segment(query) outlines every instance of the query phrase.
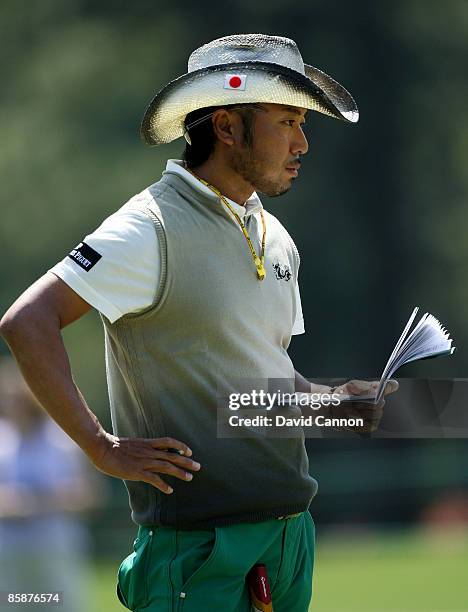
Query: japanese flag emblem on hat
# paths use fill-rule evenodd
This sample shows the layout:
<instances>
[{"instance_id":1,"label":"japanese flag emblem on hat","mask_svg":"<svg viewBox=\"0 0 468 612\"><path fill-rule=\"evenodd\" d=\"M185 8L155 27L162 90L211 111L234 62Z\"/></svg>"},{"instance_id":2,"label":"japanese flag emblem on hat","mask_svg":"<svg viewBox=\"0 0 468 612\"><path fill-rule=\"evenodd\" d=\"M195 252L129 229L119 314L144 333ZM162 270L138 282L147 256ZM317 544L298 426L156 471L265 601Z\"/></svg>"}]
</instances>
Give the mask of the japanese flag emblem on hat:
<instances>
[{"instance_id":1,"label":"japanese flag emblem on hat","mask_svg":"<svg viewBox=\"0 0 468 612\"><path fill-rule=\"evenodd\" d=\"M246 87L247 74L240 74L230 73L225 75L224 85L224 89L239 90L244 91Z\"/></svg>"}]
</instances>

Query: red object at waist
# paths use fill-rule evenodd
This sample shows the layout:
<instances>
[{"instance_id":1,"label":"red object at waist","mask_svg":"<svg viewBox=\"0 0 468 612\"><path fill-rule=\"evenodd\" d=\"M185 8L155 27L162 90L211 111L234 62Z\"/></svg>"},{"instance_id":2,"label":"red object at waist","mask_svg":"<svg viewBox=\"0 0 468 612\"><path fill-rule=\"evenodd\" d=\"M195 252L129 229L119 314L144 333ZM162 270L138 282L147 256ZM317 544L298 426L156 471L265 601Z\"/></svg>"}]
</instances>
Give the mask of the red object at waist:
<instances>
[{"instance_id":1,"label":"red object at waist","mask_svg":"<svg viewBox=\"0 0 468 612\"><path fill-rule=\"evenodd\" d=\"M246 579L254 612L273 612L272 602L266 566L263 564L255 564L249 572Z\"/></svg>"}]
</instances>

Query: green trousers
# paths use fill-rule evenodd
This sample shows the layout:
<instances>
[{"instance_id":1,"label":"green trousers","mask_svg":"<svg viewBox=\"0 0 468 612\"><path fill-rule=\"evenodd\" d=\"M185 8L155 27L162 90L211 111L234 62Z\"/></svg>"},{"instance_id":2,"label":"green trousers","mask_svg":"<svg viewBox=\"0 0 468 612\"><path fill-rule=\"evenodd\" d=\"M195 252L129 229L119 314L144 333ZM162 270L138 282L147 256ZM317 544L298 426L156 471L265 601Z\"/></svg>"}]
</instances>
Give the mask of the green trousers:
<instances>
[{"instance_id":1,"label":"green trousers","mask_svg":"<svg viewBox=\"0 0 468 612\"><path fill-rule=\"evenodd\" d=\"M256 563L266 564L272 596L274 612L307 612L311 598L315 534L314 523L308 511L296 516L257 523L243 523L209 530L189 531L163 527L139 527L138 535L134 543L134 552L124 559L119 568L117 590L118 598L124 606L135 612L250 612L251 606L245 579L251 567Z\"/></svg>"}]
</instances>

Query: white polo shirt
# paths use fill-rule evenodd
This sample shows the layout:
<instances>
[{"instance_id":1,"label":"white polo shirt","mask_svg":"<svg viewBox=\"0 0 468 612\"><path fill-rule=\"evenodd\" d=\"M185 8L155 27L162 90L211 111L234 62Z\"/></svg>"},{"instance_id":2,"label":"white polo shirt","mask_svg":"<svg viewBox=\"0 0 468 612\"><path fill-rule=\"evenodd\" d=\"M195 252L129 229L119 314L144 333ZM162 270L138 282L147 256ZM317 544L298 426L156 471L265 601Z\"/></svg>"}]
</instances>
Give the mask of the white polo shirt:
<instances>
[{"instance_id":1,"label":"white polo shirt","mask_svg":"<svg viewBox=\"0 0 468 612\"><path fill-rule=\"evenodd\" d=\"M91 267L87 269L77 263L76 259L68 256L49 270L68 285L87 302L113 323L125 314L142 312L154 303L160 275L161 264L158 240L152 220L142 211L121 208L106 219L93 233L86 236L83 242L94 251L95 257ZM184 168L182 160L168 160L166 170L179 174L197 191L213 193ZM263 207L255 191L243 206L227 198L226 199L241 218L245 220L252 214L257 212ZM296 310L296 318L292 332L295 336L305 332L299 289L297 283L295 288ZM242 247L249 248L243 239ZM268 247L268 229L266 248ZM234 217L233 222L238 225Z\"/></svg>"}]
</instances>

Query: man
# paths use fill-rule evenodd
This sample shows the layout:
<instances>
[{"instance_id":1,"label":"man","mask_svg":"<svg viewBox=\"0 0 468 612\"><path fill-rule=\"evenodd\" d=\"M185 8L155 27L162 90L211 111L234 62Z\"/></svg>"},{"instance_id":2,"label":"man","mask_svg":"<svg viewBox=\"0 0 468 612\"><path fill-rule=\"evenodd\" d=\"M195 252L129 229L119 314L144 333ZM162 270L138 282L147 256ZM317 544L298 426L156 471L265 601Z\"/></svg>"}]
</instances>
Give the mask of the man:
<instances>
[{"instance_id":1,"label":"man","mask_svg":"<svg viewBox=\"0 0 468 612\"><path fill-rule=\"evenodd\" d=\"M242 611L251 609L245 577L256 564L264 564L268 573L275 612L305 612L310 602L314 543L313 522L307 510L318 485L310 476L302 437L253 436L217 438L216 401L240 379L283 380L287 390L330 390L313 386L295 371L287 352L292 333L303 333L298 279L299 257L292 239L276 218L264 211L256 191L275 196L287 192L300 171L300 158L309 148L301 127L308 109L354 123L359 116L352 96L328 75L304 63L293 40L263 35L237 35L218 39L196 50L189 59L188 73L171 82L154 97L143 118L141 133L147 144L156 145L186 136L185 163L170 159L161 180L133 198L20 297L3 318L0 326L34 394L57 422L76 442L101 472L126 480L133 520L140 526L133 553L119 567L118 598L131 610ZM84 315L92 306L100 311L105 328L107 375L114 433L105 432L73 381L59 330ZM350 383L342 389L353 394L366 389L365 383ZM367 411L367 421L374 427L382 405Z\"/></svg>"}]
</instances>

